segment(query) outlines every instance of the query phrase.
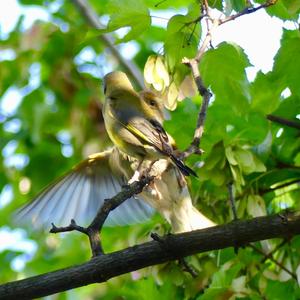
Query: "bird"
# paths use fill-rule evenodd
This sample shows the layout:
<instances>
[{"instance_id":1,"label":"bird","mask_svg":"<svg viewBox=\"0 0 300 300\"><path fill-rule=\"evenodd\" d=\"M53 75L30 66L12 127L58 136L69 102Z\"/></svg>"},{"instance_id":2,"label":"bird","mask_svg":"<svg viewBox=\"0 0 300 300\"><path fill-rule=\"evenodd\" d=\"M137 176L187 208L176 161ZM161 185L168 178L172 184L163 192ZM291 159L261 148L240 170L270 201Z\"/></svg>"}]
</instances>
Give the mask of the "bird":
<instances>
[{"instance_id":1,"label":"bird","mask_svg":"<svg viewBox=\"0 0 300 300\"><path fill-rule=\"evenodd\" d=\"M105 101L102 112L106 129L109 136L113 143L123 152L131 156L138 158L140 162L138 169L142 166L143 161L146 160L153 162L160 158L169 158L179 169L183 175L187 176L192 175L197 177L196 173L182 162L177 156L169 140L169 136L164 129L159 119L156 118L156 110L154 106L147 104L133 88L126 74L120 71L115 71L107 74L104 78L104 85Z\"/></svg>"},{"instance_id":2,"label":"bird","mask_svg":"<svg viewBox=\"0 0 300 300\"><path fill-rule=\"evenodd\" d=\"M49 229L52 223L59 226L68 226L72 218L82 225L90 223L98 210L104 203L105 199L115 196L133 175L135 169L138 164L138 160L123 153L115 146L106 151L92 154L45 188L29 203L20 208L15 214L15 223L30 225L35 229ZM153 166L155 172L159 174L150 185L146 186L141 194L128 199L109 214L104 226L120 226L144 222L148 219L157 211L170 224L172 233L179 233L213 226L216 224L200 212L193 205L186 180L178 168L167 159L163 158L156 161ZM162 102L158 95L149 90L138 93L145 104L153 106L153 112L159 122L163 123L165 116Z\"/></svg>"}]
</instances>

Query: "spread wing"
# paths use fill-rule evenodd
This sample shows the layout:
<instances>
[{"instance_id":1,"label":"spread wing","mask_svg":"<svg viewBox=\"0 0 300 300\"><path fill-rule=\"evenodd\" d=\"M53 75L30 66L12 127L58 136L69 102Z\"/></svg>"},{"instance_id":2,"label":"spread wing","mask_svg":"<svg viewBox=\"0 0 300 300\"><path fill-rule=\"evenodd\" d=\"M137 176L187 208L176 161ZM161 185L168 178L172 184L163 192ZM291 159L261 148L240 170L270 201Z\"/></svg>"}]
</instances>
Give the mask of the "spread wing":
<instances>
[{"instance_id":1,"label":"spread wing","mask_svg":"<svg viewBox=\"0 0 300 300\"><path fill-rule=\"evenodd\" d=\"M57 226L68 226L72 218L79 224L84 225L89 224L95 216L98 210L103 204L105 199L111 198L121 191L122 186L127 183L123 175L112 171L109 161L110 152L102 152L82 162L71 171L54 182L33 199L33 201L20 209L16 214L16 221L21 224L30 222L35 228L50 228L52 222ZM155 211L150 206L140 198L134 197L126 200L126 201L110 213L104 225L109 226L123 225L142 222L148 219Z\"/></svg>"}]
</instances>

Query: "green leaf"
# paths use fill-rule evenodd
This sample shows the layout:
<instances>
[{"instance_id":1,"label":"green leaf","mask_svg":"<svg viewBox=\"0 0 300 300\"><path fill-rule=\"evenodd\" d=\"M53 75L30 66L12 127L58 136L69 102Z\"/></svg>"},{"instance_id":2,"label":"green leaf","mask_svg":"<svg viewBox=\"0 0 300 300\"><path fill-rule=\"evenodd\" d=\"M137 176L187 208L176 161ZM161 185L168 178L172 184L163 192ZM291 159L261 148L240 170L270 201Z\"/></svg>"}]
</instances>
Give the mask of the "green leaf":
<instances>
[{"instance_id":1,"label":"green leaf","mask_svg":"<svg viewBox=\"0 0 300 300\"><path fill-rule=\"evenodd\" d=\"M238 162L240 167L245 174L249 174L253 172L262 172L266 171L266 169L263 163L249 150L248 150L241 148L237 148L234 153L235 157Z\"/></svg>"},{"instance_id":2,"label":"green leaf","mask_svg":"<svg viewBox=\"0 0 300 300\"><path fill-rule=\"evenodd\" d=\"M282 78L287 87L289 87L292 92L296 94L300 97L299 73L300 67L300 32L297 30L292 31L288 30L284 30L284 33L281 42L281 47L274 59L274 71L277 76L282 76Z\"/></svg>"},{"instance_id":3,"label":"green leaf","mask_svg":"<svg viewBox=\"0 0 300 300\"><path fill-rule=\"evenodd\" d=\"M181 61L183 57L193 58L196 55L198 43L200 38L200 27L199 22L191 23L195 19L188 15L175 15L169 20L167 28L167 33L164 46L165 53L168 64L170 69L173 70L176 66L181 65Z\"/></svg>"},{"instance_id":4,"label":"green leaf","mask_svg":"<svg viewBox=\"0 0 300 300\"><path fill-rule=\"evenodd\" d=\"M247 138L250 140L262 142L265 139L268 132L269 127L268 124L269 124L264 114L250 111L248 115L246 116L247 126Z\"/></svg>"},{"instance_id":5,"label":"green leaf","mask_svg":"<svg viewBox=\"0 0 300 300\"><path fill-rule=\"evenodd\" d=\"M299 0L278 0L275 4L266 9L266 10L271 16L275 16L283 20L297 20L299 16L300 4Z\"/></svg>"},{"instance_id":6,"label":"green leaf","mask_svg":"<svg viewBox=\"0 0 300 300\"><path fill-rule=\"evenodd\" d=\"M202 76L206 85L211 87L216 96L216 101L220 101L224 104L228 105L238 116L248 110L250 100L249 83L246 76L245 70L250 64L247 57L241 48L234 44L225 43L221 43L217 49L207 51L202 60L200 66Z\"/></svg>"},{"instance_id":7,"label":"green leaf","mask_svg":"<svg viewBox=\"0 0 300 300\"><path fill-rule=\"evenodd\" d=\"M263 113L268 114L274 111L278 107L280 100L280 93L282 92L282 88L277 83L274 79L271 73L267 74L263 74L262 72L259 72L256 77L255 80L251 85L251 107L252 109Z\"/></svg>"},{"instance_id":8,"label":"green leaf","mask_svg":"<svg viewBox=\"0 0 300 300\"><path fill-rule=\"evenodd\" d=\"M228 298L223 294L229 295L233 292L231 291L230 290L231 284L233 280L238 274L243 266L239 263L233 263L233 261L230 261L223 265L220 270L215 273L214 273L211 285L209 287L202 296L197 299L202 300L217 299L221 299ZM225 297L221 297L222 294Z\"/></svg>"},{"instance_id":9,"label":"green leaf","mask_svg":"<svg viewBox=\"0 0 300 300\"><path fill-rule=\"evenodd\" d=\"M228 289L226 288L210 288L206 289L203 295L196 299L199 300L212 300L210 299L220 300L225 298L226 300L226 296L224 295L228 295Z\"/></svg>"},{"instance_id":10,"label":"green leaf","mask_svg":"<svg viewBox=\"0 0 300 300\"><path fill-rule=\"evenodd\" d=\"M253 155L253 158L255 167L254 172L264 172L266 171L266 167L260 159L255 155Z\"/></svg>"},{"instance_id":11,"label":"green leaf","mask_svg":"<svg viewBox=\"0 0 300 300\"><path fill-rule=\"evenodd\" d=\"M266 215L266 208L264 200L261 196L257 195L250 195L248 198L247 206L247 210L249 214L253 217L258 217Z\"/></svg>"},{"instance_id":12,"label":"green leaf","mask_svg":"<svg viewBox=\"0 0 300 300\"><path fill-rule=\"evenodd\" d=\"M117 42L126 42L133 39L141 34L149 28L151 24L151 20L150 13L148 9L143 0L130 0L126 1L116 0L111 0L108 4L108 13L110 13L110 19L108 24L107 29L98 31L102 33L114 31L120 28L127 27L131 27L131 30L122 38L117 40Z\"/></svg>"},{"instance_id":13,"label":"green leaf","mask_svg":"<svg viewBox=\"0 0 300 300\"><path fill-rule=\"evenodd\" d=\"M257 144L263 142L267 135L269 127L269 124L267 120L265 115L261 113L252 112L250 111L248 115L245 116L245 119L241 118L241 119L237 118L236 121L236 132L239 137L249 141L249 143L253 144Z\"/></svg>"},{"instance_id":14,"label":"green leaf","mask_svg":"<svg viewBox=\"0 0 300 300\"><path fill-rule=\"evenodd\" d=\"M208 3L210 7L215 8L221 11L223 10L223 5L222 0L208 0Z\"/></svg>"},{"instance_id":15,"label":"green leaf","mask_svg":"<svg viewBox=\"0 0 300 300\"><path fill-rule=\"evenodd\" d=\"M268 280L267 289L266 287L265 295L267 299L278 300L287 299L291 300L295 300L297 299L294 291L293 283L292 281L286 282L282 282L270 280Z\"/></svg>"},{"instance_id":16,"label":"green leaf","mask_svg":"<svg viewBox=\"0 0 300 300\"><path fill-rule=\"evenodd\" d=\"M238 274L242 267L243 266L239 263L227 262L226 264L222 266L221 270L215 273L212 280L211 287L226 287L230 286L232 281Z\"/></svg>"},{"instance_id":17,"label":"green leaf","mask_svg":"<svg viewBox=\"0 0 300 300\"><path fill-rule=\"evenodd\" d=\"M213 146L212 150L208 156L205 160L205 169L207 170L211 170L221 163L221 165L224 159L224 148L223 143L219 143ZM227 148L226 150L225 148L225 154L226 152Z\"/></svg>"},{"instance_id":18,"label":"green leaf","mask_svg":"<svg viewBox=\"0 0 300 300\"><path fill-rule=\"evenodd\" d=\"M235 150L235 156L238 162L243 166L248 167L252 165L253 163L253 156L251 152L247 150L241 148L237 148L239 149Z\"/></svg>"},{"instance_id":19,"label":"green leaf","mask_svg":"<svg viewBox=\"0 0 300 300\"><path fill-rule=\"evenodd\" d=\"M171 115L172 119L169 121L164 122L164 126L169 133L173 136L176 142L179 149L182 149L188 145L192 136L194 131L197 118L198 107L189 99L184 100L186 101L179 102L177 108ZM184 128L184 130L178 130L178 128Z\"/></svg>"},{"instance_id":20,"label":"green leaf","mask_svg":"<svg viewBox=\"0 0 300 300\"><path fill-rule=\"evenodd\" d=\"M233 165L238 165L238 163L233 152L231 147L226 147L225 150L226 157L230 164Z\"/></svg>"}]
</instances>

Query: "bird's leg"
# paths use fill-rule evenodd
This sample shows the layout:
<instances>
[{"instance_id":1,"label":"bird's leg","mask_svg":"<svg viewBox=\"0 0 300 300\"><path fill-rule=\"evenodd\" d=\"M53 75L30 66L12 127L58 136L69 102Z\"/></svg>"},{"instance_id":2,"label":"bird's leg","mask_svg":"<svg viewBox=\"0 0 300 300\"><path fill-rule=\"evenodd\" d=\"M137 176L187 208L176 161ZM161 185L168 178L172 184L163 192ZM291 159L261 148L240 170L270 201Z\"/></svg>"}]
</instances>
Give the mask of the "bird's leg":
<instances>
[{"instance_id":1,"label":"bird's leg","mask_svg":"<svg viewBox=\"0 0 300 300\"><path fill-rule=\"evenodd\" d=\"M149 191L153 197L157 198L157 200L161 200L162 199L162 195L158 189L155 183L155 180L149 184ZM146 171L146 174L150 174L156 177L162 175L159 173L157 173L157 170L152 168L153 166L158 160L153 160L155 161L151 161L149 166L146 170L145 168L144 174Z\"/></svg>"},{"instance_id":2,"label":"bird's leg","mask_svg":"<svg viewBox=\"0 0 300 300\"><path fill-rule=\"evenodd\" d=\"M148 168L146 169L145 170L145 171L148 175L151 171L152 167L157 160L154 160L153 162L152 160Z\"/></svg>"}]
</instances>

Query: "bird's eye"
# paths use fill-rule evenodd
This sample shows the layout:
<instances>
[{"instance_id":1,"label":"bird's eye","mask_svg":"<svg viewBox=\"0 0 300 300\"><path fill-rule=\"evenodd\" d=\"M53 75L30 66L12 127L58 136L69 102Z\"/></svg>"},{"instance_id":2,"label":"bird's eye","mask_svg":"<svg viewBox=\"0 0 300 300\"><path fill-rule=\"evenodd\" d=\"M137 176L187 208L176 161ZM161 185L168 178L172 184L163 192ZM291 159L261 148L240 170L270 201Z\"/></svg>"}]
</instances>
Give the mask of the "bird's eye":
<instances>
[{"instance_id":1,"label":"bird's eye","mask_svg":"<svg viewBox=\"0 0 300 300\"><path fill-rule=\"evenodd\" d=\"M156 104L154 100L150 100L150 102L149 102L151 106L155 106Z\"/></svg>"}]
</instances>

